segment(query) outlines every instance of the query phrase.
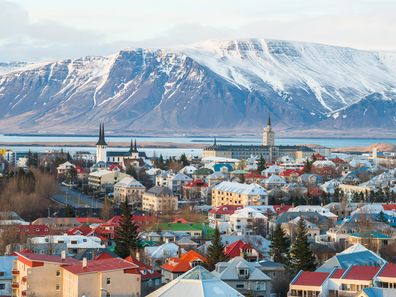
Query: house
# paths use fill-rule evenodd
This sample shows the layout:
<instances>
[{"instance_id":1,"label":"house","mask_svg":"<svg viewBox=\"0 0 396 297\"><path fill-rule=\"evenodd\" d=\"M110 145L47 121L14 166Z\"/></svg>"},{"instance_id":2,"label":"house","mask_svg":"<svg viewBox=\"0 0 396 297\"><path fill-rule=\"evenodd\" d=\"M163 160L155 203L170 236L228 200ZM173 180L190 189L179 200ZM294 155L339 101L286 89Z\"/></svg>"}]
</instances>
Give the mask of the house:
<instances>
[{"instance_id":1,"label":"house","mask_svg":"<svg viewBox=\"0 0 396 297\"><path fill-rule=\"evenodd\" d=\"M63 296L62 277L63 267L79 262L78 260L71 258L67 258L64 254L61 256L45 255L22 252L16 253L17 259L14 263L13 270L12 296L18 297L29 296L33 295L43 297L59 297Z\"/></svg>"},{"instance_id":2,"label":"house","mask_svg":"<svg viewBox=\"0 0 396 297\"><path fill-rule=\"evenodd\" d=\"M274 174L273 174L268 177L268 178L261 181L261 185L262 183L266 189L270 189L276 187L280 188L287 184L284 178L278 175Z\"/></svg>"},{"instance_id":3,"label":"house","mask_svg":"<svg viewBox=\"0 0 396 297\"><path fill-rule=\"evenodd\" d=\"M159 213L167 213L176 211L178 208L178 199L169 188L165 187L158 186L154 186L143 194L142 207L143 211Z\"/></svg>"},{"instance_id":4,"label":"house","mask_svg":"<svg viewBox=\"0 0 396 297\"><path fill-rule=\"evenodd\" d=\"M100 170L96 171L89 174L88 179L88 185L93 189L101 191L109 191L109 192L113 191L113 186L119 181L127 177L131 177L129 175L118 171Z\"/></svg>"},{"instance_id":5,"label":"house","mask_svg":"<svg viewBox=\"0 0 396 297\"><path fill-rule=\"evenodd\" d=\"M76 169L76 166L68 161L67 161L64 163L60 164L57 168L57 172L58 176L66 175L71 172L71 171Z\"/></svg>"},{"instance_id":6,"label":"house","mask_svg":"<svg viewBox=\"0 0 396 297\"><path fill-rule=\"evenodd\" d=\"M236 210L241 209L244 207L240 205L223 205L221 206L215 207L211 209L208 213L209 226L214 229L217 227L219 229L220 233L224 233L228 230L228 226L230 217Z\"/></svg>"},{"instance_id":7,"label":"house","mask_svg":"<svg viewBox=\"0 0 396 297\"><path fill-rule=\"evenodd\" d=\"M168 259L165 264L161 265L162 283L164 284L168 283L198 265L202 265L206 262L206 258L197 252L192 250L188 252L180 255L177 257L173 257Z\"/></svg>"},{"instance_id":8,"label":"house","mask_svg":"<svg viewBox=\"0 0 396 297\"><path fill-rule=\"evenodd\" d=\"M129 205L136 207L141 207L142 203L142 198L144 193L146 189L139 181L132 177L125 177L114 185L114 199L117 204L124 202L127 200Z\"/></svg>"},{"instance_id":9,"label":"house","mask_svg":"<svg viewBox=\"0 0 396 297\"><path fill-rule=\"evenodd\" d=\"M208 184L206 183L202 180L195 180L193 181L183 185L183 198L187 200L202 201L207 197Z\"/></svg>"},{"instance_id":10,"label":"house","mask_svg":"<svg viewBox=\"0 0 396 297\"><path fill-rule=\"evenodd\" d=\"M141 277L141 296L145 296L159 288L161 285L161 275L158 271L154 271L152 267L146 264L134 257L130 256L128 256L125 260L134 264L138 266L138 272L140 273Z\"/></svg>"},{"instance_id":11,"label":"house","mask_svg":"<svg viewBox=\"0 0 396 297\"><path fill-rule=\"evenodd\" d=\"M212 206L216 207L223 205L241 205L245 206L254 205L268 205L268 196L267 192L264 188L257 184L243 184L236 182L223 181L219 184L215 185L212 189Z\"/></svg>"},{"instance_id":12,"label":"house","mask_svg":"<svg viewBox=\"0 0 396 297\"><path fill-rule=\"evenodd\" d=\"M250 294L256 297L270 297L271 291L271 278L263 272L262 273L260 264L246 261L243 257L238 256L238 257L233 258L227 262L220 262L216 264L216 267L212 274L223 281L242 294Z\"/></svg>"},{"instance_id":13,"label":"house","mask_svg":"<svg viewBox=\"0 0 396 297\"><path fill-rule=\"evenodd\" d=\"M260 253L249 244L241 240L238 240L233 243L225 247L224 252L225 255L229 258L240 257L240 256L250 262L255 262L262 259L263 257Z\"/></svg>"},{"instance_id":14,"label":"house","mask_svg":"<svg viewBox=\"0 0 396 297\"><path fill-rule=\"evenodd\" d=\"M377 232L359 232L355 233L352 233L348 238L348 243L352 245L355 244L361 244L366 247L377 252L378 253L382 247L390 245L394 242L393 238L385 234Z\"/></svg>"},{"instance_id":15,"label":"house","mask_svg":"<svg viewBox=\"0 0 396 297\"><path fill-rule=\"evenodd\" d=\"M289 237L290 237L293 241L297 233L298 225L301 219L303 219L307 232L307 239L310 241L314 241L316 236L320 234L320 228L315 224L302 217L298 216L291 220L286 223L281 224L282 228Z\"/></svg>"},{"instance_id":16,"label":"house","mask_svg":"<svg viewBox=\"0 0 396 297\"><path fill-rule=\"evenodd\" d=\"M12 286L13 276L12 272L13 268L13 264L17 257L15 256L9 256L3 255L5 256L0 256L0 296L11 296L12 290Z\"/></svg>"},{"instance_id":17,"label":"house","mask_svg":"<svg viewBox=\"0 0 396 297\"><path fill-rule=\"evenodd\" d=\"M330 272L320 272L300 271L294 278L289 285L289 289L288 296L299 296L303 297L307 296L314 297L328 297L328 286L327 288L328 283L327 281L330 275Z\"/></svg>"},{"instance_id":18,"label":"house","mask_svg":"<svg viewBox=\"0 0 396 297\"><path fill-rule=\"evenodd\" d=\"M275 164L270 166L264 170L263 170L261 174L266 177L268 178L269 177L272 175L276 175L280 174L283 170L282 168Z\"/></svg>"},{"instance_id":19,"label":"house","mask_svg":"<svg viewBox=\"0 0 396 297\"><path fill-rule=\"evenodd\" d=\"M243 295L216 277L204 268L201 266L196 266L179 277L150 294L146 297L173 297L177 296L194 297L212 297L216 296L239 297L243 297Z\"/></svg>"},{"instance_id":20,"label":"house","mask_svg":"<svg viewBox=\"0 0 396 297\"><path fill-rule=\"evenodd\" d=\"M103 296L103 291L106 296L140 296L141 290L141 276L137 265L125 260L118 258L111 258L107 259L89 261L85 260L62 267L62 288L63 296Z\"/></svg>"},{"instance_id":21,"label":"house","mask_svg":"<svg viewBox=\"0 0 396 297\"><path fill-rule=\"evenodd\" d=\"M161 265L163 265L166 261L166 259L173 257L177 257L181 254L186 252L186 251L182 249L176 244L172 242L168 242L170 243L165 243L159 246L146 246L144 249L144 253L147 259L149 265L153 267L154 270L160 270Z\"/></svg>"},{"instance_id":22,"label":"house","mask_svg":"<svg viewBox=\"0 0 396 297\"><path fill-rule=\"evenodd\" d=\"M232 234L233 233L237 235L248 235L260 233L264 233L268 232L268 218L258 210L250 207L245 207L245 208L237 210L229 217L228 233Z\"/></svg>"},{"instance_id":23,"label":"house","mask_svg":"<svg viewBox=\"0 0 396 297\"><path fill-rule=\"evenodd\" d=\"M196 167L191 165L188 165L184 167L178 172L184 174L188 176L192 176L192 175L197 169Z\"/></svg>"},{"instance_id":24,"label":"house","mask_svg":"<svg viewBox=\"0 0 396 297\"><path fill-rule=\"evenodd\" d=\"M288 210L288 212L314 212L318 213L323 216L327 218L334 224L337 222L338 216L334 214L327 208L317 205L298 205L300 206L293 207Z\"/></svg>"}]
</instances>

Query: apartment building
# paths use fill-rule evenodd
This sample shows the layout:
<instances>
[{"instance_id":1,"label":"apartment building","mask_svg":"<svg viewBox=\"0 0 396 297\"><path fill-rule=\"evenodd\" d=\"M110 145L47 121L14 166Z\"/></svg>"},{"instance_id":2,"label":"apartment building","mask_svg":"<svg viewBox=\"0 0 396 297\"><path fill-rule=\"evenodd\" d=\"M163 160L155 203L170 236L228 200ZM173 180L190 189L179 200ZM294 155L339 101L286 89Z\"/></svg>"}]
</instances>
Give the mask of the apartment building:
<instances>
[{"instance_id":1,"label":"apartment building","mask_svg":"<svg viewBox=\"0 0 396 297\"><path fill-rule=\"evenodd\" d=\"M127 200L129 204L138 207L142 205L143 195L146 189L139 181L132 177L125 177L114 185L114 198L116 203L119 204Z\"/></svg>"}]
</instances>

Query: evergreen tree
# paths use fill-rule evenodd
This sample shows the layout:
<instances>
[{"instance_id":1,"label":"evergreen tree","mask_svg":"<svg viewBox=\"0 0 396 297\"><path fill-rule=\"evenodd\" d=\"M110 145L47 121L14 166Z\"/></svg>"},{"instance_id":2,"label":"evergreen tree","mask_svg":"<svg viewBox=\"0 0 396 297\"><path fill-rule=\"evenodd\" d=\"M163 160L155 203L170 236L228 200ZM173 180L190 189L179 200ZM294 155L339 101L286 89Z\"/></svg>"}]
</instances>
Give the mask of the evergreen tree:
<instances>
[{"instance_id":1,"label":"evergreen tree","mask_svg":"<svg viewBox=\"0 0 396 297\"><path fill-rule=\"evenodd\" d=\"M266 169L266 161L262 155L261 154L257 167L257 169L259 172L260 173L264 170Z\"/></svg>"},{"instance_id":2,"label":"evergreen tree","mask_svg":"<svg viewBox=\"0 0 396 297\"><path fill-rule=\"evenodd\" d=\"M386 223L387 221L385 215L383 211L380 211L379 215L378 216L378 221Z\"/></svg>"},{"instance_id":3,"label":"evergreen tree","mask_svg":"<svg viewBox=\"0 0 396 297\"><path fill-rule=\"evenodd\" d=\"M115 249L115 253L122 258L124 258L134 253L138 248L139 242L140 240L138 236L138 228L133 220L131 212L131 208L128 204L127 198L121 205L122 213L119 226L115 230L115 242L116 244Z\"/></svg>"},{"instance_id":4,"label":"evergreen tree","mask_svg":"<svg viewBox=\"0 0 396 297\"><path fill-rule=\"evenodd\" d=\"M271 248L271 255L274 262L278 262L280 263L287 264L287 255L289 248L289 241L285 233L280 224L277 224L275 229L272 235L272 240L270 248Z\"/></svg>"},{"instance_id":5,"label":"evergreen tree","mask_svg":"<svg viewBox=\"0 0 396 297\"><path fill-rule=\"evenodd\" d=\"M180 158L180 162L181 162L183 166L187 166L191 164L189 162L188 160L185 153L183 153Z\"/></svg>"},{"instance_id":6,"label":"evergreen tree","mask_svg":"<svg viewBox=\"0 0 396 297\"><path fill-rule=\"evenodd\" d=\"M138 178L137 172L136 171L134 167L132 166L128 166L128 168L126 172L129 175L136 179Z\"/></svg>"},{"instance_id":7,"label":"evergreen tree","mask_svg":"<svg viewBox=\"0 0 396 297\"><path fill-rule=\"evenodd\" d=\"M294 276L299 270L312 271L316 268L316 263L315 258L310 248L308 241L307 233L307 229L303 218L301 218L298 223L297 228L297 234L295 239L291 247L289 254L289 267L290 271Z\"/></svg>"},{"instance_id":8,"label":"evergreen tree","mask_svg":"<svg viewBox=\"0 0 396 297\"><path fill-rule=\"evenodd\" d=\"M221 241L221 237L219 229L216 227L214 231L213 237L211 243L211 244L208 248L208 252L206 256L207 260L207 266L209 271L213 271L215 268L216 263L221 262L227 261L228 257L224 254L224 246L222 242Z\"/></svg>"}]
</instances>

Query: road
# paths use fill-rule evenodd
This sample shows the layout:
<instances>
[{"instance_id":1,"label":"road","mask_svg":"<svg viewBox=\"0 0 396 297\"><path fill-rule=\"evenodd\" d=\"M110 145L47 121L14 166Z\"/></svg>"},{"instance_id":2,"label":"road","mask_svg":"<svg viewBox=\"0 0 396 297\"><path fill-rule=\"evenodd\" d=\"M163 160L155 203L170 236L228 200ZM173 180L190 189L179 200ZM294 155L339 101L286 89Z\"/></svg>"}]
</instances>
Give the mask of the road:
<instances>
[{"instance_id":1,"label":"road","mask_svg":"<svg viewBox=\"0 0 396 297\"><path fill-rule=\"evenodd\" d=\"M103 202L82 193L74 189L70 189L62 185L59 186L60 193L53 195L52 200L63 205L70 205L73 207L77 208L81 207L102 208L103 206Z\"/></svg>"}]
</instances>

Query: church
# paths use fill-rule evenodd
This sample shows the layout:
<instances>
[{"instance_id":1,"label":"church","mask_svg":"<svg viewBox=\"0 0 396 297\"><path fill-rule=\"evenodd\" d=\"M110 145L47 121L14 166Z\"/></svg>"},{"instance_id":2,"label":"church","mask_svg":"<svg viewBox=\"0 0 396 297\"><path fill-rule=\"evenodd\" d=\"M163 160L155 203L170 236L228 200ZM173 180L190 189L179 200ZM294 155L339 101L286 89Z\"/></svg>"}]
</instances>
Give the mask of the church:
<instances>
[{"instance_id":1,"label":"church","mask_svg":"<svg viewBox=\"0 0 396 297\"><path fill-rule=\"evenodd\" d=\"M295 158L304 158L312 156L315 151L310 148L305 146L285 145L275 145L275 133L272 128L270 114L268 114L267 126L263 130L263 136L262 145L225 145L217 144L216 139L212 145L204 148L203 157L218 157L238 159L247 159L252 156L256 156L258 157L263 156L266 161L271 163L276 162L277 159L284 156L291 156Z\"/></svg>"},{"instance_id":2,"label":"church","mask_svg":"<svg viewBox=\"0 0 396 297\"><path fill-rule=\"evenodd\" d=\"M139 152L137 148L137 144L135 139L134 144L131 139L130 147L128 151L107 151L108 146L105 139L104 124L100 124L99 135L98 141L96 144L96 164L105 164L106 166L112 164L116 164L120 165L123 169L127 169L129 167L140 167L144 166L146 158L147 158L145 152Z\"/></svg>"}]
</instances>

